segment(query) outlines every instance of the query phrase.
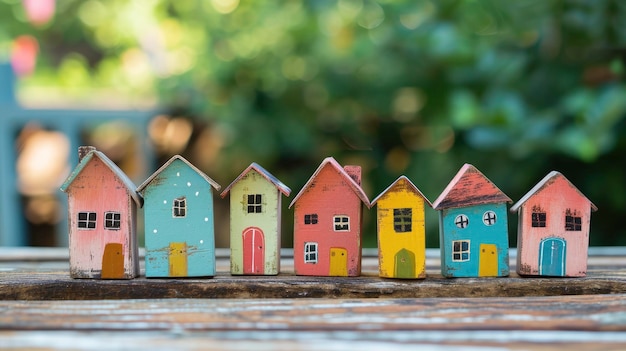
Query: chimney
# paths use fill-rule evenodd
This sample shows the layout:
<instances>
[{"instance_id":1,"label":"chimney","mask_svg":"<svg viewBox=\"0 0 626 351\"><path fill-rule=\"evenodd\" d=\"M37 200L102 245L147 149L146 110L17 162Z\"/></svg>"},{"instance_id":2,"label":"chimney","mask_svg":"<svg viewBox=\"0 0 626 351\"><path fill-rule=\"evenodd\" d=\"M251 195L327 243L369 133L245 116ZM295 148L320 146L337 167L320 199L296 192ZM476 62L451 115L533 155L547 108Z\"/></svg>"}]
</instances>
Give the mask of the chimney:
<instances>
[{"instance_id":1,"label":"chimney","mask_svg":"<svg viewBox=\"0 0 626 351\"><path fill-rule=\"evenodd\" d=\"M343 167L345 171L360 187L361 185L361 168L360 166L352 165L347 165Z\"/></svg>"},{"instance_id":2,"label":"chimney","mask_svg":"<svg viewBox=\"0 0 626 351\"><path fill-rule=\"evenodd\" d=\"M91 152L96 150L97 149L93 146L79 146L78 151L79 162L88 154Z\"/></svg>"}]
</instances>

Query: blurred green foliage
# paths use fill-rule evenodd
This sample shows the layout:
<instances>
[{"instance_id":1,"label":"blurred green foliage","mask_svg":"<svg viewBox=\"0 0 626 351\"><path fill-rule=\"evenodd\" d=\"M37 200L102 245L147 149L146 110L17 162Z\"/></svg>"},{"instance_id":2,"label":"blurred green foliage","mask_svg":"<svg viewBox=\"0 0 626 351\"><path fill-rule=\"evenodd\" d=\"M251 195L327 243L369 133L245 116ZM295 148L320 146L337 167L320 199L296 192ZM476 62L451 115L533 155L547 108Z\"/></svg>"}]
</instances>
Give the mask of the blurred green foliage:
<instances>
[{"instance_id":1,"label":"blurred green foliage","mask_svg":"<svg viewBox=\"0 0 626 351\"><path fill-rule=\"evenodd\" d=\"M12 38L28 33L39 40L40 52L36 73L22 79L22 85L56 85L74 90L103 87L140 97L158 97L158 101L176 115L190 116L209 126L222 140L217 161L208 173L225 185L253 160L260 163L297 192L325 156L333 156L342 163L363 165L365 189L371 199L404 173L433 201L463 164L471 162L515 201L551 170L560 170L600 208L593 216L591 242L595 245L626 245L626 232L619 219L626 208L626 187L624 183L626 88L624 81L624 62L626 47L626 3L617 0L423 1L410 0L268 1L206 0L61 0L56 3L56 16L47 24L34 26L27 22L20 0L0 0L0 58L7 55ZM428 246L438 247L436 213L427 213ZM374 210L367 212L366 246L375 246ZM515 245L517 217L510 215L511 245Z\"/></svg>"}]
</instances>

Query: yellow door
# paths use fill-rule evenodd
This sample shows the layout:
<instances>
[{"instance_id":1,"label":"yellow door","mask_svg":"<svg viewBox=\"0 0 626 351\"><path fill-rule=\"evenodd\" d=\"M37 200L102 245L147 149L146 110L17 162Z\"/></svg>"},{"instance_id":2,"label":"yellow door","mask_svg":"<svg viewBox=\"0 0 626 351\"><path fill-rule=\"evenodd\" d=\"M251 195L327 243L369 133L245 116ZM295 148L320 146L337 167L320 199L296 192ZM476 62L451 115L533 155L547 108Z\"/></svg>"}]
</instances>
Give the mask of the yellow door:
<instances>
[{"instance_id":1,"label":"yellow door","mask_svg":"<svg viewBox=\"0 0 626 351\"><path fill-rule=\"evenodd\" d=\"M187 276L187 246L185 242L179 243L170 243L169 252L169 275L174 277L175 276Z\"/></svg>"},{"instance_id":2,"label":"yellow door","mask_svg":"<svg viewBox=\"0 0 626 351\"><path fill-rule=\"evenodd\" d=\"M497 248L495 244L480 244L479 270L479 276L498 276L498 259Z\"/></svg>"},{"instance_id":3,"label":"yellow door","mask_svg":"<svg viewBox=\"0 0 626 351\"><path fill-rule=\"evenodd\" d=\"M347 267L347 250L342 248L330 248L330 261L329 276L348 276Z\"/></svg>"}]
</instances>

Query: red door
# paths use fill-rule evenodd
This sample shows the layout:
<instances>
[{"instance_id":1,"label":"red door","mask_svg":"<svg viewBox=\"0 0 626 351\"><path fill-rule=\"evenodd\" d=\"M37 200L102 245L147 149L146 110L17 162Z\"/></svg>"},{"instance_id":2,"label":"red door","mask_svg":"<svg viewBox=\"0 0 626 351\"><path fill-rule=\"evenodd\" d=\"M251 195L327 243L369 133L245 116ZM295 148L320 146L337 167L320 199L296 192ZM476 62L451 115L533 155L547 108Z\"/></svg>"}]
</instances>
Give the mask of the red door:
<instances>
[{"instance_id":1,"label":"red door","mask_svg":"<svg viewBox=\"0 0 626 351\"><path fill-rule=\"evenodd\" d=\"M243 232L243 254L244 274L264 274L264 235L261 229L256 227L248 227Z\"/></svg>"}]
</instances>

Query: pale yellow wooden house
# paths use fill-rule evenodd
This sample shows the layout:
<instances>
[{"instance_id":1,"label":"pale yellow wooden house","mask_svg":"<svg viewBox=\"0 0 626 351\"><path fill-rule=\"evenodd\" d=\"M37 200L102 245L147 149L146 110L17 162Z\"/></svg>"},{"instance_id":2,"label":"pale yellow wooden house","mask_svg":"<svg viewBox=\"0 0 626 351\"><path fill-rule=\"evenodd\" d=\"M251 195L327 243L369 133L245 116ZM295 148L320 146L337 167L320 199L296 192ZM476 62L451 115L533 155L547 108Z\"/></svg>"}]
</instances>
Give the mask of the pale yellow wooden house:
<instances>
[{"instance_id":1,"label":"pale yellow wooden house","mask_svg":"<svg viewBox=\"0 0 626 351\"><path fill-rule=\"evenodd\" d=\"M412 182L405 176L401 176L377 197L372 202L370 208L377 204L377 223L379 262L379 277L413 279L426 277L425 262L425 205L432 206L430 202Z\"/></svg>"}]
</instances>

